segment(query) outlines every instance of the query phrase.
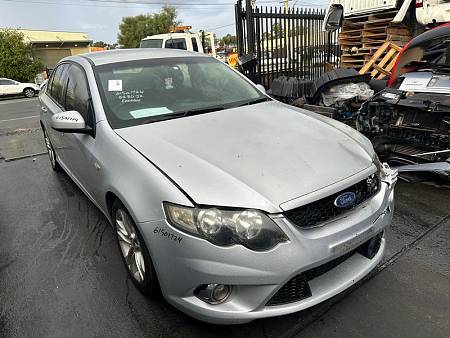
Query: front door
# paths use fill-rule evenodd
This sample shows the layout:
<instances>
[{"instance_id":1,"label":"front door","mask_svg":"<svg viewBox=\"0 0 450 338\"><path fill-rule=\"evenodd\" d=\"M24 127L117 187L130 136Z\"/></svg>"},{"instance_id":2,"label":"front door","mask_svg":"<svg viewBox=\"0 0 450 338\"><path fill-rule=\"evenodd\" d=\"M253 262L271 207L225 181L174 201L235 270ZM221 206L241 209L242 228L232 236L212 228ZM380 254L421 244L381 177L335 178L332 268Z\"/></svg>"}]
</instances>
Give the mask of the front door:
<instances>
[{"instance_id":1,"label":"front door","mask_svg":"<svg viewBox=\"0 0 450 338\"><path fill-rule=\"evenodd\" d=\"M62 136L62 142L64 149L64 157L67 165L75 178L78 182L93 199L98 200L99 195L98 177L99 173L95 155L95 135L71 133L64 133ZM87 125L95 131L95 115L91 103L89 88L86 76L84 70L78 65L73 63L70 67L68 73L68 78L65 101L65 110L68 111L74 110L81 114Z\"/></svg>"}]
</instances>

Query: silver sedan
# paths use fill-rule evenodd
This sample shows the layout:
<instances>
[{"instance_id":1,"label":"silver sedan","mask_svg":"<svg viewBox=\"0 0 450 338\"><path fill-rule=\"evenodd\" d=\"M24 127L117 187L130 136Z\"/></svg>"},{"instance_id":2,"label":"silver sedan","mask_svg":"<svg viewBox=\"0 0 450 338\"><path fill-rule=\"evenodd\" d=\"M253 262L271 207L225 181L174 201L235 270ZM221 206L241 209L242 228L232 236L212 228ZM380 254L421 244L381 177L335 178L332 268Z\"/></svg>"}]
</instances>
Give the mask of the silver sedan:
<instances>
[{"instance_id":1,"label":"silver sedan","mask_svg":"<svg viewBox=\"0 0 450 338\"><path fill-rule=\"evenodd\" d=\"M110 221L115 230L120 253L134 283L144 294L152 296L161 292L167 301L191 316L208 322L227 324L248 322L258 318L283 315L307 308L336 295L367 275L381 260L385 250L384 230L392 220L396 173L380 163L369 141L355 130L331 119L274 101L246 78L223 63L202 54L166 49L135 49L89 54L65 58L57 66L40 96L42 128L52 167L64 170Z\"/></svg>"}]
</instances>

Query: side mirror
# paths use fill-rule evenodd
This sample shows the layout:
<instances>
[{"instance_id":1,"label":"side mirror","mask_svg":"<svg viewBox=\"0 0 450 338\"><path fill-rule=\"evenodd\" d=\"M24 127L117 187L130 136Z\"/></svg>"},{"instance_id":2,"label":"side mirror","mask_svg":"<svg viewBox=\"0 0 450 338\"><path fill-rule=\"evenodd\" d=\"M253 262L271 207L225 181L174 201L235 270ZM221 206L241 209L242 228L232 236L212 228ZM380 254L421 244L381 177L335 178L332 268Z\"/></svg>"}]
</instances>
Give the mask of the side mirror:
<instances>
[{"instance_id":1,"label":"side mirror","mask_svg":"<svg viewBox=\"0 0 450 338\"><path fill-rule=\"evenodd\" d=\"M60 132L71 133L92 134L92 128L86 126L85 121L79 112L75 111L66 111L59 113L53 115L51 121L51 125L53 129Z\"/></svg>"},{"instance_id":2,"label":"side mirror","mask_svg":"<svg viewBox=\"0 0 450 338\"><path fill-rule=\"evenodd\" d=\"M257 84L256 86L259 90L265 94L266 94L266 90L264 86L260 84Z\"/></svg>"},{"instance_id":3,"label":"side mirror","mask_svg":"<svg viewBox=\"0 0 450 338\"><path fill-rule=\"evenodd\" d=\"M338 30L341 27L343 18L344 10L342 5L335 5L331 4L326 12L322 28L323 31L327 31L330 32Z\"/></svg>"}]
</instances>

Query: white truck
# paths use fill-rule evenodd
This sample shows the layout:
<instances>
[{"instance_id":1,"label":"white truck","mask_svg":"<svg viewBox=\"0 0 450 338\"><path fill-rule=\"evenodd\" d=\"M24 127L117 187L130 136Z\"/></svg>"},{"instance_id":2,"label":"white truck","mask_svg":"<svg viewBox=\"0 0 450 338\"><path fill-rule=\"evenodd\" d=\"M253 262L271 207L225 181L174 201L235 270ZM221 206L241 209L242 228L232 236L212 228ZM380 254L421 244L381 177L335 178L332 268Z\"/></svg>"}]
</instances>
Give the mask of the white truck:
<instances>
[{"instance_id":1,"label":"white truck","mask_svg":"<svg viewBox=\"0 0 450 338\"><path fill-rule=\"evenodd\" d=\"M341 25L343 19L361 15L366 15L386 10L399 10L392 23L402 23L409 14L413 18L415 13L415 24L425 26L443 23L450 22L450 0L331 0L326 13L323 26L323 30L330 31L338 29Z\"/></svg>"},{"instance_id":2,"label":"white truck","mask_svg":"<svg viewBox=\"0 0 450 338\"><path fill-rule=\"evenodd\" d=\"M212 56L216 57L215 41L213 33L205 32L194 33L189 31L192 27L190 26L182 26L171 29L170 33L148 36L141 40L140 48L166 48L179 49L198 52L212 55Z\"/></svg>"}]
</instances>

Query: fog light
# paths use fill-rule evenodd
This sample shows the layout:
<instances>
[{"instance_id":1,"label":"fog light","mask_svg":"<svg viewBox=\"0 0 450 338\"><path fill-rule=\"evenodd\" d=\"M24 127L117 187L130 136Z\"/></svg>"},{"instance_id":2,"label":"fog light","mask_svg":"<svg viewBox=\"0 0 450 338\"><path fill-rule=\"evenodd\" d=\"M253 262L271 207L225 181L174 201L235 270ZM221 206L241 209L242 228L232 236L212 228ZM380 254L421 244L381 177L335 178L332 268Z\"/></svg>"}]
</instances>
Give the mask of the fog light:
<instances>
[{"instance_id":1,"label":"fog light","mask_svg":"<svg viewBox=\"0 0 450 338\"><path fill-rule=\"evenodd\" d=\"M215 305L222 303L228 298L231 293L232 287L228 285L218 284L206 284L198 287L194 292L194 293L198 298L207 303Z\"/></svg>"}]
</instances>

